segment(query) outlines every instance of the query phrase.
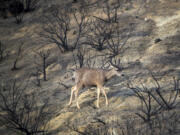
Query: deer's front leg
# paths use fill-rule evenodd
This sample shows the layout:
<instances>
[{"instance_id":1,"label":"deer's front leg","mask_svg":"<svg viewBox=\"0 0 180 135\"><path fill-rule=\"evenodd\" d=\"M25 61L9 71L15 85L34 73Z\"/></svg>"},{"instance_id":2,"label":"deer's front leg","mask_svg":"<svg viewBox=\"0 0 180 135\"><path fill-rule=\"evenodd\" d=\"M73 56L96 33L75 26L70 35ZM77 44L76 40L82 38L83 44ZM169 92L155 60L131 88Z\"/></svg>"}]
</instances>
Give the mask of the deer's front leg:
<instances>
[{"instance_id":1,"label":"deer's front leg","mask_svg":"<svg viewBox=\"0 0 180 135\"><path fill-rule=\"evenodd\" d=\"M106 103L106 107L108 104L108 99L106 94L105 89L110 89L108 87L104 87L103 86L102 91L105 97Z\"/></svg>"},{"instance_id":2,"label":"deer's front leg","mask_svg":"<svg viewBox=\"0 0 180 135\"><path fill-rule=\"evenodd\" d=\"M73 94L76 89L76 85L71 88L71 93L70 100L68 105L71 105L72 103Z\"/></svg>"}]
</instances>

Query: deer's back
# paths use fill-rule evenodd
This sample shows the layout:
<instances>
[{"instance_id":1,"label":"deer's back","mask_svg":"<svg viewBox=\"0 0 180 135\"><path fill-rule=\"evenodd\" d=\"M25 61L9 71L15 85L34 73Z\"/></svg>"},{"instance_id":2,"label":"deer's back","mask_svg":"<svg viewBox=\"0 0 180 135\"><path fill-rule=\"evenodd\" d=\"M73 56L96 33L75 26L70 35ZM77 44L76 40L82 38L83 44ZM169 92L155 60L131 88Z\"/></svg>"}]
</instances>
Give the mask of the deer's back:
<instances>
[{"instance_id":1,"label":"deer's back","mask_svg":"<svg viewBox=\"0 0 180 135\"><path fill-rule=\"evenodd\" d=\"M100 69L91 68L93 69L86 68L82 68L78 70L75 73L75 82L78 83L82 83L83 86L87 86L98 85L104 85L105 77L105 75L104 70Z\"/></svg>"}]
</instances>

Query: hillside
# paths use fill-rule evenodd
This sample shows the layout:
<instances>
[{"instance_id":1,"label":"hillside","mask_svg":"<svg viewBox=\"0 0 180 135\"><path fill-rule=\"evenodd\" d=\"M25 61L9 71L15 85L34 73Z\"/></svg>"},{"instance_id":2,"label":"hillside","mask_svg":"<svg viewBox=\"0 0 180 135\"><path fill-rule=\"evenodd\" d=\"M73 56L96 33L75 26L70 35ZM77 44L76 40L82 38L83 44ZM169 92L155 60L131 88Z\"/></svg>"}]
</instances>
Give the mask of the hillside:
<instances>
[{"instance_id":1,"label":"hillside","mask_svg":"<svg viewBox=\"0 0 180 135\"><path fill-rule=\"evenodd\" d=\"M176 105L173 109L166 110L161 108L157 115L152 116L153 121L150 127L146 126L151 122L143 121L136 113L143 110L143 104L131 88L141 88L141 90L150 89L155 90L160 84L160 91L167 100L169 100L169 94L174 93L170 96L175 96L175 91L172 92L173 89L178 91L180 89L175 86L173 77L178 80L180 76L180 0L165 0L129 1L121 3L117 10L117 21L105 23L109 20L104 11L107 7L106 2L102 0L88 0L84 2L80 0L75 4L70 0L40 0L36 9L31 12L24 13L22 23L18 24L15 23L15 18L11 16L6 19L0 18L0 42L5 45L7 55L0 63L0 75L1 85L5 80L15 79L24 84L28 82L28 86L25 92L28 96L36 93L38 101L38 106L42 106L43 102L48 98L48 110L54 114L47 124L48 135L69 135L88 134L97 135L101 134L116 135L150 134L151 131L155 134L171 134L175 135L180 133L180 112L180 95L177 96ZM116 76L111 79L104 85L110 89L106 90L109 101L109 105L105 106L105 99L102 93L100 97L100 108L96 108L96 102L97 96L95 88L91 88L80 90L79 95L79 102L81 109L77 109L75 101L73 101L72 105L68 106L71 91L71 87L76 84L72 79L73 72L78 66L78 54L83 54L85 61L83 65L87 67L89 62L91 67L98 68L105 64L104 69L111 55L117 50L118 54L113 56L114 64L120 68L120 72L123 76ZM57 18L53 18L56 14L56 10L66 11L59 14L67 20L70 16L70 24L67 31L68 35L67 41L70 48L68 51L49 41L43 34L47 34L46 28L55 22ZM82 13L86 13L84 22L88 22L85 27L86 34L83 30L82 37L78 42L81 49L73 48L76 42L78 34L78 29L73 14L77 11L77 19L79 23ZM38 66L42 65L41 51L47 54L50 50L47 60L47 66L46 71L47 81L43 81L43 72L38 72L41 86L37 86L37 72ZM107 38L107 42L104 43L102 50L98 50L96 46L88 45L88 41L91 43L106 32L113 31L112 37ZM12 135L21 133L14 130L10 130L1 123L0 131L1 135ZM56 25L52 25L58 34L63 35L58 27L58 21ZM108 6L113 6L117 4L117 0L109 0ZM152 97L152 111L157 105L156 100ZM18 58L17 66L17 70L12 70L14 61ZM18 49L22 44L22 55L17 56ZM95 29L104 31L100 35L96 35ZM113 53L109 47L117 47ZM91 24L97 24L96 28L91 28ZM170 125L163 125L164 121ZM145 100L148 100L148 96L145 96ZM115 62L121 61L119 65ZM5 114L2 111L0 116ZM152 130L151 130L152 126L156 127ZM112 43L113 37L116 37ZM158 122L161 123L158 128ZM171 126L172 123L177 126ZM49 33L52 37L53 33ZM148 94L144 93L142 96Z\"/></svg>"}]
</instances>

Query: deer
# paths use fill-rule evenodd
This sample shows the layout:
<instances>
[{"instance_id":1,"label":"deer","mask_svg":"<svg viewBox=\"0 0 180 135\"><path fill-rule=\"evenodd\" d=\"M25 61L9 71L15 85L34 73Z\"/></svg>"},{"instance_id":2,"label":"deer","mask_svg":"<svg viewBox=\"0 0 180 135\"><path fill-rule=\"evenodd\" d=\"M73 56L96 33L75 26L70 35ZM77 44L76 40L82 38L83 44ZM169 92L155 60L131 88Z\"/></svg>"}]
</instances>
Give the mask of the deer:
<instances>
[{"instance_id":1,"label":"deer","mask_svg":"<svg viewBox=\"0 0 180 135\"><path fill-rule=\"evenodd\" d=\"M73 79L75 80L75 84L71 89L71 93L70 100L68 106L70 106L72 104L73 94L75 95L75 100L77 108L80 109L80 107L78 101L78 94L79 90L85 87L90 86L96 86L97 88L97 108L99 108L99 102L100 92L102 92L104 94L106 102L106 106L108 106L108 99L106 94L105 89L109 89L108 87L104 87L105 82L111 78L116 75L118 76L122 76L121 75L116 68L113 67L111 70L107 70L98 68L91 68L83 67L79 69L78 69L74 72Z\"/></svg>"}]
</instances>

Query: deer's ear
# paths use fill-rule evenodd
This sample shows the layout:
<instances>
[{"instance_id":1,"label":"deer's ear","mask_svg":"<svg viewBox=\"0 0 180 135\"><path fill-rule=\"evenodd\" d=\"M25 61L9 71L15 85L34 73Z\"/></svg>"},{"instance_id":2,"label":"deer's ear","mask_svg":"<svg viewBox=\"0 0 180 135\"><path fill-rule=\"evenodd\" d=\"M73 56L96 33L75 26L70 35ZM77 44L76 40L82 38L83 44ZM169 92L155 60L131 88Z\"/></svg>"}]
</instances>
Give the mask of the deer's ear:
<instances>
[{"instance_id":1,"label":"deer's ear","mask_svg":"<svg viewBox=\"0 0 180 135\"><path fill-rule=\"evenodd\" d=\"M112 66L111 70L112 69L116 71L119 71L118 68L117 68L113 66Z\"/></svg>"},{"instance_id":2,"label":"deer's ear","mask_svg":"<svg viewBox=\"0 0 180 135\"><path fill-rule=\"evenodd\" d=\"M113 68L117 71L119 71L119 69L115 67Z\"/></svg>"},{"instance_id":3,"label":"deer's ear","mask_svg":"<svg viewBox=\"0 0 180 135\"><path fill-rule=\"evenodd\" d=\"M109 67L109 69L115 69L115 66L114 68L111 64Z\"/></svg>"}]
</instances>

